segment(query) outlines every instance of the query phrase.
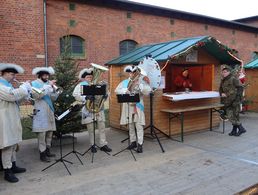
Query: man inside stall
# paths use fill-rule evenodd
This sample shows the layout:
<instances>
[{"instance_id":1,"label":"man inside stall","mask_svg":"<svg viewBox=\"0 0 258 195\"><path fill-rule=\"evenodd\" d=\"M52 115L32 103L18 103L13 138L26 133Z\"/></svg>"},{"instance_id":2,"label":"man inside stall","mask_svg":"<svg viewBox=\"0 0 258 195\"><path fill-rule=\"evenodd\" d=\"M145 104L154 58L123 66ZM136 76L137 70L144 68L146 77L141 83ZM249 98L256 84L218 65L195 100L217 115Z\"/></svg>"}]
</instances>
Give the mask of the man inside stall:
<instances>
[{"instance_id":1,"label":"man inside stall","mask_svg":"<svg viewBox=\"0 0 258 195\"><path fill-rule=\"evenodd\" d=\"M174 81L174 83L176 87L176 91L191 91L192 89L192 83L189 77L189 70L188 68L184 68L181 73L181 74L176 77Z\"/></svg>"}]
</instances>

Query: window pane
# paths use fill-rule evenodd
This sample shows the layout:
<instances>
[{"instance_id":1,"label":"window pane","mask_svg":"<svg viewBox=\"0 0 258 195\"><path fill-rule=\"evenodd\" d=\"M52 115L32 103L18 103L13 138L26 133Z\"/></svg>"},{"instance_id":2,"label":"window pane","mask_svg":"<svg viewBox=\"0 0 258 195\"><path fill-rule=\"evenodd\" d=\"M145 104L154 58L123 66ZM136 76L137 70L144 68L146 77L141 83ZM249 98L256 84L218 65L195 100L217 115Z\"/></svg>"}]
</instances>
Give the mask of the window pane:
<instances>
[{"instance_id":1,"label":"window pane","mask_svg":"<svg viewBox=\"0 0 258 195\"><path fill-rule=\"evenodd\" d=\"M69 49L70 54L75 57L78 56L84 56L84 39L80 38L82 37L72 35L68 35L61 38L60 39L60 52L63 53L65 49L65 45L66 45L68 40L69 47L66 49Z\"/></svg>"},{"instance_id":2,"label":"window pane","mask_svg":"<svg viewBox=\"0 0 258 195\"><path fill-rule=\"evenodd\" d=\"M127 53L135 49L137 45L137 42L136 42L132 40L124 40L126 41L121 41L119 45L120 49L120 55L126 54Z\"/></svg>"},{"instance_id":3,"label":"window pane","mask_svg":"<svg viewBox=\"0 0 258 195\"><path fill-rule=\"evenodd\" d=\"M79 37L77 37L73 36L72 39L72 53L77 54L82 54L83 52L83 40Z\"/></svg>"}]
</instances>

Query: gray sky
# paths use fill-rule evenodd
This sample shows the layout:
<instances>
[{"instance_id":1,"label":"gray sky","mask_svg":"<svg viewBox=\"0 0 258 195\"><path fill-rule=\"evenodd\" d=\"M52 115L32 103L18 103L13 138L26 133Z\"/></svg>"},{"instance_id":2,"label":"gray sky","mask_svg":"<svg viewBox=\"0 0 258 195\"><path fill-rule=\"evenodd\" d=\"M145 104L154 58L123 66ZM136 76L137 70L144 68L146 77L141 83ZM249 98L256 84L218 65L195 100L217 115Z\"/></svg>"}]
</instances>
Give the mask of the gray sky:
<instances>
[{"instance_id":1,"label":"gray sky","mask_svg":"<svg viewBox=\"0 0 258 195\"><path fill-rule=\"evenodd\" d=\"M253 16L257 16L258 14L258 0L131 0L136 2L164 7L199 14L213 17L222 19L231 20L248 17Z\"/></svg>"}]
</instances>

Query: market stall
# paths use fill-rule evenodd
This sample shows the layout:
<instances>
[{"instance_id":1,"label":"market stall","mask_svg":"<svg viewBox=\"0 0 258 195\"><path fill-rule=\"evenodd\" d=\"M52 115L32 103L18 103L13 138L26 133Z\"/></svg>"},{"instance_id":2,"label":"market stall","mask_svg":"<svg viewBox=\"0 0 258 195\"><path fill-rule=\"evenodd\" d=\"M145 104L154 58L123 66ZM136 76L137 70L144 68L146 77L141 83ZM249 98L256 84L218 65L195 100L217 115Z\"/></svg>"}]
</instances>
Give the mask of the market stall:
<instances>
[{"instance_id":1,"label":"market stall","mask_svg":"<svg viewBox=\"0 0 258 195\"><path fill-rule=\"evenodd\" d=\"M233 66L242 62L232 54L232 50L227 47L214 38L209 36L202 36L189 38L162 43L147 45L138 48L129 53L119 57L107 63L110 68L109 82L110 84L111 97L109 109L110 127L120 128L119 124L121 109L121 105L117 102L114 90L119 83L128 76L122 71L126 65L133 64L139 64L146 55L150 55L159 63L161 70L161 86L154 91L153 111L154 125L164 133L168 135L180 134L181 122L175 118L170 122L168 115L161 110L168 109L206 106L212 104L218 104L220 101L218 90L220 81L220 76L221 64L228 64ZM198 109L184 114L184 132L192 132L210 128L210 126L214 127L219 125L219 121L218 114L214 114L212 124L210 124L210 109ZM177 91L175 80L178 75L186 68L189 72L189 78L191 79L192 87L184 91ZM146 125L150 124L150 100L148 96L144 99L145 107Z\"/></svg>"}]
</instances>

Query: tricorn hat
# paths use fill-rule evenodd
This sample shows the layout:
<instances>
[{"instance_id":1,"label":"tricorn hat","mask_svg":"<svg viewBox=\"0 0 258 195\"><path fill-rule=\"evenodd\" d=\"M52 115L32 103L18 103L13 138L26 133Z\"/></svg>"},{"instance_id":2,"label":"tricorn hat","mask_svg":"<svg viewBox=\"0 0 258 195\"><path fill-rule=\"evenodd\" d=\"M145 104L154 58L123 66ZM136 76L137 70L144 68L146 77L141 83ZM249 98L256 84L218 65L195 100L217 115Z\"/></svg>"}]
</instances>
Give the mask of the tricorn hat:
<instances>
[{"instance_id":1,"label":"tricorn hat","mask_svg":"<svg viewBox=\"0 0 258 195\"><path fill-rule=\"evenodd\" d=\"M24 69L20 66L15 64L7 63L0 63L0 71L3 72L7 72L20 73L24 73Z\"/></svg>"},{"instance_id":2,"label":"tricorn hat","mask_svg":"<svg viewBox=\"0 0 258 195\"><path fill-rule=\"evenodd\" d=\"M124 72L134 72L139 71L142 75L147 76L147 73L146 72L142 67L133 65L129 65L124 68Z\"/></svg>"},{"instance_id":3,"label":"tricorn hat","mask_svg":"<svg viewBox=\"0 0 258 195\"><path fill-rule=\"evenodd\" d=\"M79 74L79 79L84 78L88 75L93 75L93 68L86 68L82 70L81 70Z\"/></svg>"},{"instance_id":4,"label":"tricorn hat","mask_svg":"<svg viewBox=\"0 0 258 195\"><path fill-rule=\"evenodd\" d=\"M34 75L47 74L51 75L55 74L55 72L53 68L54 67L37 67L32 70L32 75Z\"/></svg>"}]
</instances>

